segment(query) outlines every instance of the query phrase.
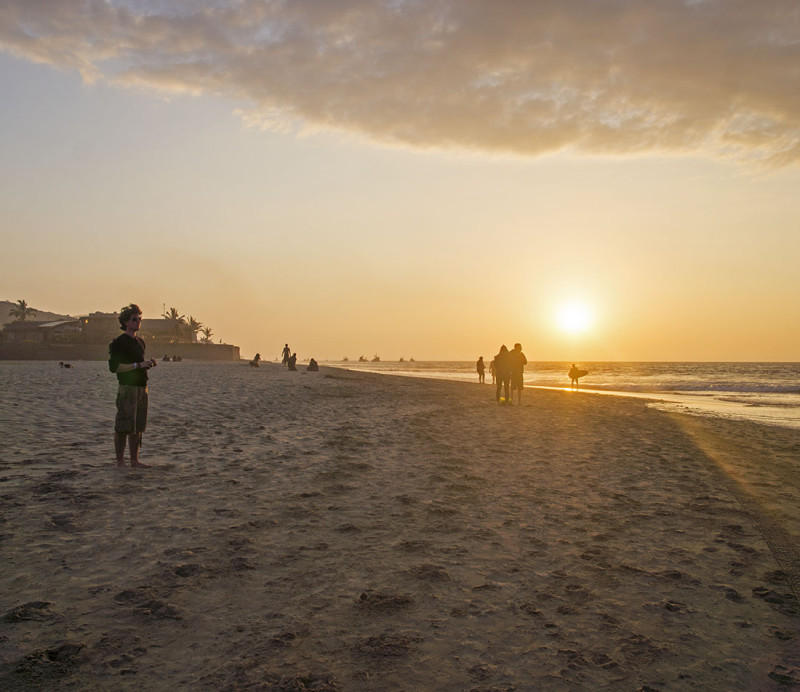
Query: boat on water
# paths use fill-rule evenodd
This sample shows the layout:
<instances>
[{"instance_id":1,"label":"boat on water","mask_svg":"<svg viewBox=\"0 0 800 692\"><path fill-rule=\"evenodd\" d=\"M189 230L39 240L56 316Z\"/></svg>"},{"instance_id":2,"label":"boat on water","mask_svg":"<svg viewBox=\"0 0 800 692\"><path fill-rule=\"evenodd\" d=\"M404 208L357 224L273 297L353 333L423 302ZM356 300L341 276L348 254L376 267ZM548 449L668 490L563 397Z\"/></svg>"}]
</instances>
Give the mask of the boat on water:
<instances>
[{"instance_id":1,"label":"boat on water","mask_svg":"<svg viewBox=\"0 0 800 692\"><path fill-rule=\"evenodd\" d=\"M380 362L380 358L376 353L370 362Z\"/></svg>"}]
</instances>

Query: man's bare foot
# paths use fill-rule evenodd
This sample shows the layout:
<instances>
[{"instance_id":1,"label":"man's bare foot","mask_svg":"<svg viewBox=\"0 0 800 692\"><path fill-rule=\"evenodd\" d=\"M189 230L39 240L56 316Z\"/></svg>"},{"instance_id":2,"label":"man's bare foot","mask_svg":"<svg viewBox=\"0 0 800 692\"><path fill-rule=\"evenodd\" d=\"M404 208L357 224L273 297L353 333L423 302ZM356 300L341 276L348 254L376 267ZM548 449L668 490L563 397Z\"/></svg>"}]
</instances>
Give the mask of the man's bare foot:
<instances>
[{"instance_id":1,"label":"man's bare foot","mask_svg":"<svg viewBox=\"0 0 800 692\"><path fill-rule=\"evenodd\" d=\"M116 466L116 468L125 468L126 466L124 462L125 461L117 461Z\"/></svg>"},{"instance_id":2,"label":"man's bare foot","mask_svg":"<svg viewBox=\"0 0 800 692\"><path fill-rule=\"evenodd\" d=\"M137 460L138 461L132 461L131 463L131 467L136 468L151 468L151 465L147 464L145 464Z\"/></svg>"}]
</instances>

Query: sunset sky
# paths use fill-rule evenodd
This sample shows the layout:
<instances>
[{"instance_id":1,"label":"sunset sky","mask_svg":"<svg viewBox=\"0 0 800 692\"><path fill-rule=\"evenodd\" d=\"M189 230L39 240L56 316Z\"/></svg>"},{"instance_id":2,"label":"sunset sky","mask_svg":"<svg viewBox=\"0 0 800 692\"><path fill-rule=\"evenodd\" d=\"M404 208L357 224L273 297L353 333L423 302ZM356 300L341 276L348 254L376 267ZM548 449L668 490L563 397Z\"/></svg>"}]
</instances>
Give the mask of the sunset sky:
<instances>
[{"instance_id":1,"label":"sunset sky","mask_svg":"<svg viewBox=\"0 0 800 692\"><path fill-rule=\"evenodd\" d=\"M472 360L520 340L530 360L800 360L800 7L796 0L336 0L213 0L2 0L0 9L0 300L24 299L35 308L78 315L139 302L148 318L172 306L212 327L215 337L272 360L287 340L302 358L367 357ZM561 311L570 303L584 320L572 330Z\"/></svg>"}]
</instances>

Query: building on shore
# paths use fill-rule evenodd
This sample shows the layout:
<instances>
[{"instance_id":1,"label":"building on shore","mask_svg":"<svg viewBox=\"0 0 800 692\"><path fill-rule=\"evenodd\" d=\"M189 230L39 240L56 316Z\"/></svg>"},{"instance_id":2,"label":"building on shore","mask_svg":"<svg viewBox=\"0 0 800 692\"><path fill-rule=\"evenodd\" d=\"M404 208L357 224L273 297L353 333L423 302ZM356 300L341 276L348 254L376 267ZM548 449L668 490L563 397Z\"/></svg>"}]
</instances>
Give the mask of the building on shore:
<instances>
[{"instance_id":1,"label":"building on shore","mask_svg":"<svg viewBox=\"0 0 800 692\"><path fill-rule=\"evenodd\" d=\"M9 323L2 329L3 343L22 344L28 343L45 344L68 343L81 335L81 325L79 320L70 319L55 321L18 321Z\"/></svg>"},{"instance_id":2,"label":"building on shore","mask_svg":"<svg viewBox=\"0 0 800 692\"><path fill-rule=\"evenodd\" d=\"M108 344L121 333L117 313L94 312L86 316L55 321L18 321L7 323L0 333L0 360L101 360L107 357ZM141 326L140 335L146 343L149 355L156 357L165 355L204 360L240 360L239 346L198 342L196 333L181 319L162 318L158 319L144 319Z\"/></svg>"}]
</instances>

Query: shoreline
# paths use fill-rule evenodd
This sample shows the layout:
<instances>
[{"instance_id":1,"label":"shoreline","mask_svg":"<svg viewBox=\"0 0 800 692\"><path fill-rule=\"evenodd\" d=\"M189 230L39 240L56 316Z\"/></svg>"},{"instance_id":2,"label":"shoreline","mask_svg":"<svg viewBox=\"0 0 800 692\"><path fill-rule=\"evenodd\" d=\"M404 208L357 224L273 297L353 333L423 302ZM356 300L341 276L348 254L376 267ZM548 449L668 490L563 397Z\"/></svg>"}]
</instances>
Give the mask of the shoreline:
<instances>
[{"instance_id":1,"label":"shoreline","mask_svg":"<svg viewBox=\"0 0 800 692\"><path fill-rule=\"evenodd\" d=\"M150 383L151 418L141 454L153 469L115 471L111 443L115 381L101 364L64 371L34 364L0 370L6 392L0 403L3 573L0 577L0 617L5 619L0 646L0 685L15 689L244 689L251 685L288 691L315 682L323 690L585 689L595 691L756 689L771 692L800 682L800 517L800 473L797 467L800 437L796 431L664 413L627 397L573 397L557 391L526 390L521 407L498 407L487 391L449 381L377 375L322 366L319 373L289 372L278 364L222 368L187 361L154 369Z\"/></svg>"},{"instance_id":2,"label":"shoreline","mask_svg":"<svg viewBox=\"0 0 800 692\"><path fill-rule=\"evenodd\" d=\"M686 392L676 391L630 391L615 389L601 389L588 384L575 389L569 386L539 385L528 382L524 384L526 390L547 390L574 393L587 393L647 400L653 402L654 407L659 407L665 410L687 415L698 415L718 419L728 419L754 422L774 427L793 429L800 429L800 410L796 407L789 408L764 404L756 405L749 401L735 400L736 394L719 393L707 391ZM352 372L371 372L376 374L427 379L433 381L450 381L478 384L470 372L470 379L455 376L456 373L403 372L371 370L369 363L363 368L352 369L344 365L335 364L327 366L348 370Z\"/></svg>"}]
</instances>

